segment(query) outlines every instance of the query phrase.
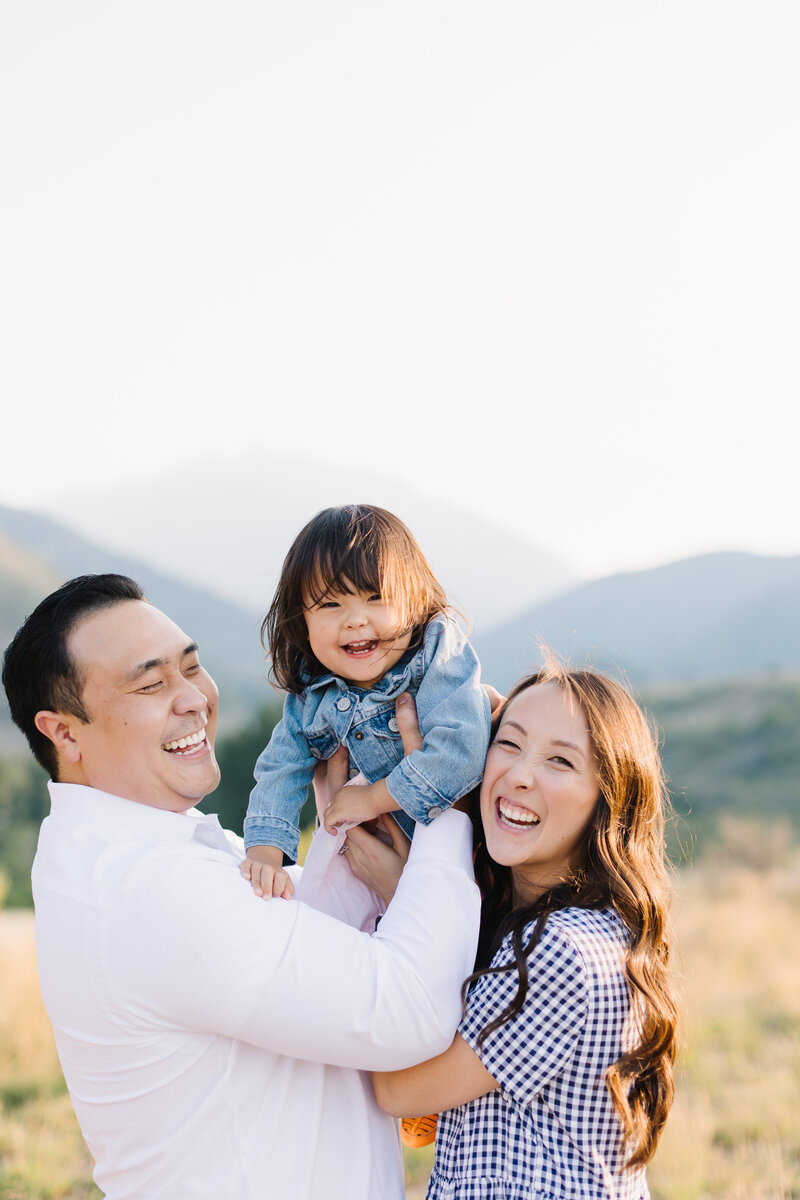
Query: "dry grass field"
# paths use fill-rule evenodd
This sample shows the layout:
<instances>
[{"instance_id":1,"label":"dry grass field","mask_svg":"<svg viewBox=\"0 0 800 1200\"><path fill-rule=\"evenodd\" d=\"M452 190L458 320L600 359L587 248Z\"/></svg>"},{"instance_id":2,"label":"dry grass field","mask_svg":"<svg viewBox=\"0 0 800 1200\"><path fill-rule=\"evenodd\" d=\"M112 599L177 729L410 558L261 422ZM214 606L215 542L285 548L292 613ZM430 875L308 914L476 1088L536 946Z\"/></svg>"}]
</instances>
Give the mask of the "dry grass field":
<instances>
[{"instance_id":1,"label":"dry grass field","mask_svg":"<svg viewBox=\"0 0 800 1200\"><path fill-rule=\"evenodd\" d=\"M724 829L716 856L680 874L675 917L680 943L686 1020L676 1106L649 1176L654 1200L800 1200L800 959L796 927L800 910L800 852L787 846L784 830L739 824ZM0 913L0 1196L6 1200L86 1200L100 1195L90 1180L91 1164L80 1137L63 1085L38 991L30 913ZM421 1151L408 1159L408 1198L422 1198L431 1156Z\"/></svg>"}]
</instances>

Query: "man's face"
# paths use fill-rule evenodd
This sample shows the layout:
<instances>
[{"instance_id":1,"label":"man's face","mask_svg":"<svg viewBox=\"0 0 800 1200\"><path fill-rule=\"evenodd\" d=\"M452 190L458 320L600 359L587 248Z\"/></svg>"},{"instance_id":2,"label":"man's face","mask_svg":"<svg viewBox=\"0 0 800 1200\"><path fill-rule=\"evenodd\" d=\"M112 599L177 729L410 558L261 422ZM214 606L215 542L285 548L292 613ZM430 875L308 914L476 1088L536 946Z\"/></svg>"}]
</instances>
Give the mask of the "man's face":
<instances>
[{"instance_id":1,"label":"man's face","mask_svg":"<svg viewBox=\"0 0 800 1200\"><path fill-rule=\"evenodd\" d=\"M95 788L174 813L186 811L218 785L220 775L213 749L217 721L218 693L213 680L200 665L196 646L168 617L144 601L123 601L83 618L68 636L68 650L83 683L83 701L90 723L70 722L77 760L77 779Z\"/></svg>"}]
</instances>

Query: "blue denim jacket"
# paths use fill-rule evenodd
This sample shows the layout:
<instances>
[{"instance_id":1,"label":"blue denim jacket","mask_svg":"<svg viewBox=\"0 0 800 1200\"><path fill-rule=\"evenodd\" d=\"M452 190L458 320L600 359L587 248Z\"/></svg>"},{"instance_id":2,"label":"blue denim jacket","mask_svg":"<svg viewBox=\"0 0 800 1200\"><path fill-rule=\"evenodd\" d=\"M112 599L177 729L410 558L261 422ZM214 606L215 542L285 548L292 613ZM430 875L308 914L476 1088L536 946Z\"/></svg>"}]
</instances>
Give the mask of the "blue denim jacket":
<instances>
[{"instance_id":1,"label":"blue denim jacket","mask_svg":"<svg viewBox=\"0 0 800 1200\"><path fill-rule=\"evenodd\" d=\"M256 785L251 794L244 826L245 845L273 845L295 860L299 843L299 816L317 760L329 759L341 743L348 747L352 775L360 771L370 783L385 777L389 793L404 811L392 815L410 836L415 820L425 824L474 787L482 777L489 736L490 704L480 682L480 665L468 640L453 618L439 614L428 625L421 648L409 651L375 686L365 690L329 673L313 682L300 694L287 695L283 716L255 767ZM404 691L415 695L423 747L404 758L395 715L395 698Z\"/></svg>"}]
</instances>

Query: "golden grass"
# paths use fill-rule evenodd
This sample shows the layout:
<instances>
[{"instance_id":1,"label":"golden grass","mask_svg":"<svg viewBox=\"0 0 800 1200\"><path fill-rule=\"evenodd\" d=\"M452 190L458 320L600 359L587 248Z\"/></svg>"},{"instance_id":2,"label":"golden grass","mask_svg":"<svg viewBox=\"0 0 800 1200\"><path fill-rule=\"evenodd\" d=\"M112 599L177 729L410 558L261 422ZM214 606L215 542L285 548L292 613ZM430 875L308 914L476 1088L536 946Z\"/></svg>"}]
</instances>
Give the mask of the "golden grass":
<instances>
[{"instance_id":1,"label":"golden grass","mask_svg":"<svg viewBox=\"0 0 800 1200\"><path fill-rule=\"evenodd\" d=\"M800 857L795 850L770 866L736 865L722 858L684 871L679 880L676 916L685 1001L685 1049L678 1067L677 1101L649 1175L654 1200L797 1200L800 1196L800 963L797 928L800 905ZM91 1163L63 1088L52 1039L39 996L33 948L32 916L27 913L0 913L0 1176L0 1198L7 1200L86 1200L101 1195L90 1181ZM408 1200L422 1200L432 1154L419 1151L407 1153Z\"/></svg>"},{"instance_id":2,"label":"golden grass","mask_svg":"<svg viewBox=\"0 0 800 1200\"><path fill-rule=\"evenodd\" d=\"M30 912L0 913L0 1030L0 1196L5 1200L86 1200L101 1194L91 1181L92 1162L82 1139L63 1082L51 1032L40 994L34 951L33 916Z\"/></svg>"}]
</instances>

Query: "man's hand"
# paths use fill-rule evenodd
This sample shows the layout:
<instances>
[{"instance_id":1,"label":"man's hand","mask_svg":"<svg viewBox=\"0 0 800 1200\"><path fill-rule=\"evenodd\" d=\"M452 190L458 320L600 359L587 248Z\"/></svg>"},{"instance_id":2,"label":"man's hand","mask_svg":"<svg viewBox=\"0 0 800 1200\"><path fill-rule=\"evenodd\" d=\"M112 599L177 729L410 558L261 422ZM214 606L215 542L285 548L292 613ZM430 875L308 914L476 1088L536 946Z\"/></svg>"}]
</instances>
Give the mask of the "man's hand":
<instances>
[{"instance_id":1,"label":"man's hand","mask_svg":"<svg viewBox=\"0 0 800 1200\"><path fill-rule=\"evenodd\" d=\"M295 890L293 882L282 866L283 856L281 849L270 846L251 846L240 866L243 877L250 880L254 894L267 900L273 897L291 898Z\"/></svg>"}]
</instances>

